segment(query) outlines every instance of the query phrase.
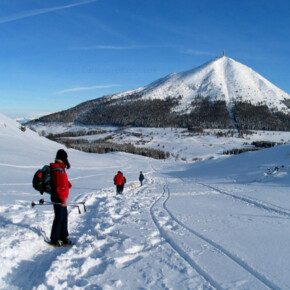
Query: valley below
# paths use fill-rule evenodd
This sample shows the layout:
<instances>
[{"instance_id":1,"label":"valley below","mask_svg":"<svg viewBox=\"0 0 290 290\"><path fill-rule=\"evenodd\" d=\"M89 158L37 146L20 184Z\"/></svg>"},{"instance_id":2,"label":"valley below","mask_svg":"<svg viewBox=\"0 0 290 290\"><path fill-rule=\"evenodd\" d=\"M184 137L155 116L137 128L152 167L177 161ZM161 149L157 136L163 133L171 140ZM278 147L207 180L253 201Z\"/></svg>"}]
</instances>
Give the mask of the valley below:
<instances>
[{"instance_id":1,"label":"valley below","mask_svg":"<svg viewBox=\"0 0 290 290\"><path fill-rule=\"evenodd\" d=\"M67 124L51 123L38 123L29 127L35 131L40 135L63 144L69 148L73 148L82 151L93 153L105 153L118 151L136 154L151 157L157 159L165 159L180 160L186 162L193 162L211 159L215 159L230 154L236 154L249 151L272 147L278 145L290 143L290 132L280 131L252 131L248 130L242 131L223 129L202 129L194 130L182 128L153 128L131 127L95 126L75 125L71 123Z\"/></svg>"}]
</instances>

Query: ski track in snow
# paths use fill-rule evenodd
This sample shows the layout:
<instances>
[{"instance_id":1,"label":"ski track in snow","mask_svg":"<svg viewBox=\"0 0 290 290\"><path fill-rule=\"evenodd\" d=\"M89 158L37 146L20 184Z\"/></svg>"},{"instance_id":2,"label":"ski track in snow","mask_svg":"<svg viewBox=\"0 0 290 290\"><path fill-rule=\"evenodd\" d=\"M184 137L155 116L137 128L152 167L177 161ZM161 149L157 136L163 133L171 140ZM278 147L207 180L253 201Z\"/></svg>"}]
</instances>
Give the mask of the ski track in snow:
<instances>
[{"instance_id":1,"label":"ski track in snow","mask_svg":"<svg viewBox=\"0 0 290 290\"><path fill-rule=\"evenodd\" d=\"M279 287L273 283L267 278L254 269L252 268L245 262L233 254L231 253L220 245L209 239L205 237L201 234L188 227L174 216L167 206L167 203L170 197L170 192L168 184L167 187L167 197L163 204L164 209L166 210L172 219L182 227L210 245L211 247L216 248L219 252L223 254L234 262L239 266L243 268L252 275L263 284L267 286L272 289L279 289ZM213 253L218 253L214 251L213 251Z\"/></svg>"},{"instance_id":2,"label":"ski track in snow","mask_svg":"<svg viewBox=\"0 0 290 290\"><path fill-rule=\"evenodd\" d=\"M199 184L211 189L223 195L225 195L248 204L250 204L257 207L258 208L266 210L272 213L274 213L285 216L290 217L290 210L284 208L278 207L272 204L246 196L239 195L230 193L223 190L218 189L216 186L212 186L207 184L199 183Z\"/></svg>"},{"instance_id":3,"label":"ski track in snow","mask_svg":"<svg viewBox=\"0 0 290 290\"><path fill-rule=\"evenodd\" d=\"M163 192L155 202L154 202L150 208L150 212L152 219L158 230L161 235L168 244L175 250L177 254L181 257L195 270L203 277L208 285L208 287L212 286L217 289L222 289L222 287L207 273L189 256L182 248L170 236L165 228L159 220L161 217L162 219L162 214L158 213L158 208L156 214L154 213L157 206L160 200L163 198L166 191L165 192L165 188Z\"/></svg>"},{"instance_id":4,"label":"ski track in snow","mask_svg":"<svg viewBox=\"0 0 290 290\"><path fill-rule=\"evenodd\" d=\"M189 255L191 246L189 245L182 245L176 241L178 240L172 237L179 231L178 226L192 234L196 237L201 240L200 244L204 243L204 242L208 244L208 251L210 251L213 256L223 255L220 269L227 271L229 267L223 267L223 265L230 262L226 260L231 260L230 263L234 262L237 265L231 265L230 267L233 271L236 271L237 266L243 268L247 274L250 274L256 281L252 282L251 287L259 289L264 287L272 289L281 289L266 277L250 266L247 263L225 249L222 246L207 238L187 226L175 217L167 207L167 203L170 198L170 190L168 182L166 180L162 193L154 203L150 206L150 212L152 219L161 235L166 241L177 253L179 255L204 278L207 283L217 289L224 289L222 282L218 282L219 273L214 277L204 269L202 265L195 261L194 252L192 256ZM260 208L266 209L276 213L289 215L286 209L282 210L278 210L272 205L271 207L266 205L266 203L258 202L251 199L230 194L208 185L200 183L202 185L220 193L236 198L245 202L250 203ZM167 212L168 218L164 223L160 222L165 216ZM231 288L235 285L226 285L226 288ZM213 259L220 259L220 257L210 257ZM161 206L157 206L161 204L166 213L162 210ZM168 231L164 225L169 226L169 230ZM172 225L175 221L177 227ZM178 177L177 178L185 182L182 178ZM252 280L247 277L247 281ZM243 287L248 287L247 285L243 285ZM172 227L175 230L172 232ZM242 281L243 277L239 280ZM229 275L232 277L235 275ZM152 167L154 171L156 170Z\"/></svg>"},{"instance_id":5,"label":"ski track in snow","mask_svg":"<svg viewBox=\"0 0 290 290\"><path fill-rule=\"evenodd\" d=\"M235 271L240 277L236 279L240 281L245 281L242 287L257 289L262 289L266 288L275 289L280 289L280 288L263 275L254 269L245 262L221 246L205 237L187 226L175 217L166 205L170 197L170 193L169 184L165 184L163 193L159 197L153 204L150 209L151 215L154 222L160 233L169 245L188 263L212 286L216 289L229 289L236 288L237 285L224 284L225 282L219 281L219 277L224 277L226 274L221 272L229 270L227 269L232 269L231 280L235 275ZM220 261L220 266L218 270L215 274L211 274L209 270L205 269L209 266L205 263L196 261L194 260L200 260L192 249L197 248L196 245L202 245L207 248L203 255L207 255L207 261L210 260ZM174 238L177 234L182 235L184 230L193 235L190 239L190 244ZM163 223L161 221L167 216L167 220ZM225 264L231 264L225 268ZM175 222L176 226L172 226Z\"/></svg>"}]
</instances>

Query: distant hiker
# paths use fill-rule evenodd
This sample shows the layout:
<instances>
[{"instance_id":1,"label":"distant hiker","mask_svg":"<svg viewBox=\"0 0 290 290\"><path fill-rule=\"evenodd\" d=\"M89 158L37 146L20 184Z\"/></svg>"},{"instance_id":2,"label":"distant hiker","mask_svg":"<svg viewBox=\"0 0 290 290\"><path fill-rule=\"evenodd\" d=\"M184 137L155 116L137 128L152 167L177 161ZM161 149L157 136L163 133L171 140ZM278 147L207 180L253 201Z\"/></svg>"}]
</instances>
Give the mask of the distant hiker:
<instances>
[{"instance_id":1,"label":"distant hiker","mask_svg":"<svg viewBox=\"0 0 290 290\"><path fill-rule=\"evenodd\" d=\"M139 179L140 183L140 186L144 185L143 184L144 176L142 172L143 171L140 171Z\"/></svg>"},{"instance_id":2,"label":"distant hiker","mask_svg":"<svg viewBox=\"0 0 290 290\"><path fill-rule=\"evenodd\" d=\"M126 182L126 178L124 177L122 172L120 171L118 171L116 175L114 177L114 183L116 186L116 192L117 194L121 194L123 193L124 185Z\"/></svg>"},{"instance_id":3,"label":"distant hiker","mask_svg":"<svg viewBox=\"0 0 290 290\"><path fill-rule=\"evenodd\" d=\"M61 247L66 244L70 245L72 242L68 238L69 235L68 230L68 215L66 202L69 195L69 189L71 188L71 184L68 178L67 174L65 170L70 168L70 164L68 160L68 156L65 150L61 149L57 151L55 163L50 163L51 168L53 169L51 175L53 187L51 195L51 200L54 204L54 211L55 215L51 231L50 242L53 245Z\"/></svg>"}]
</instances>

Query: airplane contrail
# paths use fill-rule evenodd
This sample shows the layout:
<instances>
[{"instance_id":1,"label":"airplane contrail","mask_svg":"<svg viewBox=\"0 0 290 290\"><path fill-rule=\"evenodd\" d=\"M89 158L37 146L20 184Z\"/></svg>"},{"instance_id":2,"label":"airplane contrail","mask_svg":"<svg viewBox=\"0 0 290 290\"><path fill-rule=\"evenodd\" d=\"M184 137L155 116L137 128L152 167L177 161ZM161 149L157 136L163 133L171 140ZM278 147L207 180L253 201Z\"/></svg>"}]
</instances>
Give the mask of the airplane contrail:
<instances>
[{"instance_id":1,"label":"airplane contrail","mask_svg":"<svg viewBox=\"0 0 290 290\"><path fill-rule=\"evenodd\" d=\"M71 8L77 6L83 5L98 1L99 0L86 0L88 1L84 1L71 4L67 5L54 7L41 9L38 9L27 11L9 16L0 18L0 24L14 21L22 19L31 17L42 14L49 13L54 11L66 9Z\"/></svg>"}]
</instances>

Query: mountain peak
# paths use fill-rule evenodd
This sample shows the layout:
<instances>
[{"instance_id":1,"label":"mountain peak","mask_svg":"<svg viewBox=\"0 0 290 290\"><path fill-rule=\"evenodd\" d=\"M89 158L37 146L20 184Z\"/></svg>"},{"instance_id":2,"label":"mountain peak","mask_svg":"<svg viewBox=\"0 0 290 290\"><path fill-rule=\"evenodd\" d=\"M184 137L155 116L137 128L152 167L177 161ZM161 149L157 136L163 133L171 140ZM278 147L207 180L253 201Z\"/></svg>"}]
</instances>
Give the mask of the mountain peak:
<instances>
[{"instance_id":1,"label":"mountain peak","mask_svg":"<svg viewBox=\"0 0 290 290\"><path fill-rule=\"evenodd\" d=\"M138 90L144 99L163 99L182 96L182 100L180 106L175 110L185 112L193 100L200 96L204 97L208 97L213 101L223 100L229 105L238 100L252 103L253 105L264 104L273 109L283 110L290 112L284 100L290 100L290 95L277 87L250 68L226 56L221 56L198 67L187 71L171 74L152 83L145 87ZM126 92L121 95L126 95Z\"/></svg>"},{"instance_id":2,"label":"mountain peak","mask_svg":"<svg viewBox=\"0 0 290 290\"><path fill-rule=\"evenodd\" d=\"M182 127L227 128L275 130L290 130L290 95L274 85L250 68L224 55L188 71L170 74L144 87L89 101L70 109L41 119L46 122L56 121L66 119L67 122L79 122L87 124L106 124L122 126L130 125L144 127L178 126Z\"/></svg>"}]
</instances>

